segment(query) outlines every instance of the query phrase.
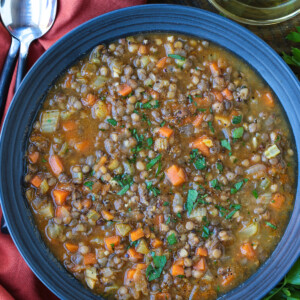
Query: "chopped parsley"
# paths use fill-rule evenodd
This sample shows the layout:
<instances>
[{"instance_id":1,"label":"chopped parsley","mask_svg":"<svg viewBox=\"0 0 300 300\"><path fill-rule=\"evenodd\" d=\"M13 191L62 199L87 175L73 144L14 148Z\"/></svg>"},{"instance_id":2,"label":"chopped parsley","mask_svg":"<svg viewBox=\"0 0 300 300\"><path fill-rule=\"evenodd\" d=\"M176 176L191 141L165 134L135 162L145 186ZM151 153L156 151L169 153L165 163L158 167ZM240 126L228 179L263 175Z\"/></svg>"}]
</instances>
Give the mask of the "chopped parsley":
<instances>
[{"instance_id":1,"label":"chopped parsley","mask_svg":"<svg viewBox=\"0 0 300 300\"><path fill-rule=\"evenodd\" d=\"M237 127L239 128L235 128L232 133L232 137L236 139L240 138L242 137L244 132L244 128L242 127Z\"/></svg>"},{"instance_id":2,"label":"chopped parsley","mask_svg":"<svg viewBox=\"0 0 300 300\"><path fill-rule=\"evenodd\" d=\"M221 140L221 146L225 148L230 151L231 151L231 148L230 141L223 139L225 140Z\"/></svg>"},{"instance_id":3,"label":"chopped parsley","mask_svg":"<svg viewBox=\"0 0 300 300\"><path fill-rule=\"evenodd\" d=\"M208 123L209 128L213 134L214 132L215 134L215 131L212 125L212 123L210 120Z\"/></svg>"},{"instance_id":4,"label":"chopped parsley","mask_svg":"<svg viewBox=\"0 0 300 300\"><path fill-rule=\"evenodd\" d=\"M148 146L154 145L153 144L153 139L151 138L147 138L147 140L146 141Z\"/></svg>"},{"instance_id":5,"label":"chopped parsley","mask_svg":"<svg viewBox=\"0 0 300 300\"><path fill-rule=\"evenodd\" d=\"M191 161L194 165L197 170L204 170L202 169L206 168L206 162L205 157L201 156L198 149L193 149L190 155Z\"/></svg>"},{"instance_id":6,"label":"chopped parsley","mask_svg":"<svg viewBox=\"0 0 300 300\"><path fill-rule=\"evenodd\" d=\"M209 182L209 183L211 187L217 190L221 190L220 184L219 183L217 179L214 179Z\"/></svg>"},{"instance_id":7,"label":"chopped parsley","mask_svg":"<svg viewBox=\"0 0 300 300\"><path fill-rule=\"evenodd\" d=\"M94 184L94 182L92 181L88 181L84 183L84 186L87 186L91 191Z\"/></svg>"},{"instance_id":8,"label":"chopped parsley","mask_svg":"<svg viewBox=\"0 0 300 300\"><path fill-rule=\"evenodd\" d=\"M277 229L277 225L276 227L275 225L271 223L266 221L265 224L275 230Z\"/></svg>"},{"instance_id":9,"label":"chopped parsley","mask_svg":"<svg viewBox=\"0 0 300 300\"><path fill-rule=\"evenodd\" d=\"M254 189L252 192L253 196L257 199L258 198L258 194L257 190Z\"/></svg>"},{"instance_id":10,"label":"chopped parsley","mask_svg":"<svg viewBox=\"0 0 300 300\"><path fill-rule=\"evenodd\" d=\"M133 177L127 174L122 174L124 175L118 175L113 178L122 188L117 194L118 195L123 195L128 191L130 187L133 183Z\"/></svg>"},{"instance_id":11,"label":"chopped parsley","mask_svg":"<svg viewBox=\"0 0 300 300\"><path fill-rule=\"evenodd\" d=\"M247 179L243 179L245 180L240 181L235 184L233 188L231 188L231 194L234 194L241 189L244 184L245 183L249 180Z\"/></svg>"},{"instance_id":12,"label":"chopped parsley","mask_svg":"<svg viewBox=\"0 0 300 300\"><path fill-rule=\"evenodd\" d=\"M240 116L234 116L232 120L233 125L234 124L238 124L241 123L242 119L242 115L238 115Z\"/></svg>"},{"instance_id":13,"label":"chopped parsley","mask_svg":"<svg viewBox=\"0 0 300 300\"><path fill-rule=\"evenodd\" d=\"M231 204L230 206L231 210L232 208L235 210L231 211L228 215L226 215L225 219L231 219L234 214L239 210L241 209L241 205L235 204Z\"/></svg>"},{"instance_id":14,"label":"chopped parsley","mask_svg":"<svg viewBox=\"0 0 300 300\"><path fill-rule=\"evenodd\" d=\"M152 109L159 108L160 104L158 100L156 100L155 99L154 104L152 104L152 99L148 98L151 100L145 103L137 102L135 105L136 110L137 108L144 109Z\"/></svg>"},{"instance_id":15,"label":"chopped parsley","mask_svg":"<svg viewBox=\"0 0 300 300\"><path fill-rule=\"evenodd\" d=\"M149 194L154 196L155 197L159 195L160 194L160 190L156 187L153 186L153 182L149 181L146 181L146 186L149 191Z\"/></svg>"},{"instance_id":16,"label":"chopped parsley","mask_svg":"<svg viewBox=\"0 0 300 300\"><path fill-rule=\"evenodd\" d=\"M185 58L179 55L175 54L168 54L168 57L175 59L182 60L180 61L185 61Z\"/></svg>"},{"instance_id":17,"label":"chopped parsley","mask_svg":"<svg viewBox=\"0 0 300 300\"><path fill-rule=\"evenodd\" d=\"M223 170L223 166L221 162L217 162L216 165L217 168L220 172L221 174Z\"/></svg>"},{"instance_id":18,"label":"chopped parsley","mask_svg":"<svg viewBox=\"0 0 300 300\"><path fill-rule=\"evenodd\" d=\"M163 121L160 123L160 127L163 127L166 123L167 122Z\"/></svg>"},{"instance_id":19,"label":"chopped parsley","mask_svg":"<svg viewBox=\"0 0 300 300\"><path fill-rule=\"evenodd\" d=\"M46 163L48 161L46 159L42 158L42 162Z\"/></svg>"},{"instance_id":20,"label":"chopped parsley","mask_svg":"<svg viewBox=\"0 0 300 300\"><path fill-rule=\"evenodd\" d=\"M146 166L146 169L149 170L159 161L161 160L162 154L159 154L156 158L152 159Z\"/></svg>"},{"instance_id":21,"label":"chopped parsley","mask_svg":"<svg viewBox=\"0 0 300 300\"><path fill-rule=\"evenodd\" d=\"M205 225L203 227L202 233L202 237L206 239L210 236L211 232L210 234L209 228Z\"/></svg>"},{"instance_id":22,"label":"chopped parsley","mask_svg":"<svg viewBox=\"0 0 300 300\"><path fill-rule=\"evenodd\" d=\"M169 206L170 203L166 201L163 203L163 206Z\"/></svg>"},{"instance_id":23,"label":"chopped parsley","mask_svg":"<svg viewBox=\"0 0 300 300\"><path fill-rule=\"evenodd\" d=\"M173 233L169 235L168 234L167 240L169 245L173 245L177 243L177 239L174 233Z\"/></svg>"},{"instance_id":24,"label":"chopped parsley","mask_svg":"<svg viewBox=\"0 0 300 300\"><path fill-rule=\"evenodd\" d=\"M162 272L164 267L166 264L167 260L166 256L162 255L163 256L156 256L154 252L151 253L151 254L153 258L153 265L151 264L147 267L146 272L146 274L148 281L151 281L156 279L159 278Z\"/></svg>"},{"instance_id":25,"label":"chopped parsley","mask_svg":"<svg viewBox=\"0 0 300 300\"><path fill-rule=\"evenodd\" d=\"M112 119L107 119L107 122L113 126L116 126L117 125L117 121L116 120L111 118Z\"/></svg>"},{"instance_id":26,"label":"chopped parsley","mask_svg":"<svg viewBox=\"0 0 300 300\"><path fill-rule=\"evenodd\" d=\"M196 202L198 196L198 192L195 190L189 190L188 193L186 205L187 211L188 209L188 214L190 215L194 207L194 205Z\"/></svg>"}]
</instances>

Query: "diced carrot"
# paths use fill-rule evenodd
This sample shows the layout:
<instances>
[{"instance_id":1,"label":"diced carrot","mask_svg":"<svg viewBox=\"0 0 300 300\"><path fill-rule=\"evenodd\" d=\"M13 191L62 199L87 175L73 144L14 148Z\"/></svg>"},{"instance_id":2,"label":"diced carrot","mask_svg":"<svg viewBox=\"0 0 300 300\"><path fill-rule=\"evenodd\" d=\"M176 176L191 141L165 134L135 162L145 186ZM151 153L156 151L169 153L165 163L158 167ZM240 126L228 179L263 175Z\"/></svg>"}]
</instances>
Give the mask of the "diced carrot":
<instances>
[{"instance_id":1,"label":"diced carrot","mask_svg":"<svg viewBox=\"0 0 300 300\"><path fill-rule=\"evenodd\" d=\"M264 101L265 105L271 108L272 108L276 105L275 104L272 94L270 92L266 92L268 93L263 94L262 99Z\"/></svg>"},{"instance_id":2,"label":"diced carrot","mask_svg":"<svg viewBox=\"0 0 300 300\"><path fill-rule=\"evenodd\" d=\"M82 101L84 105L89 106L93 106L95 103L97 99L98 98L94 95L89 93L86 98Z\"/></svg>"},{"instance_id":3,"label":"diced carrot","mask_svg":"<svg viewBox=\"0 0 300 300\"><path fill-rule=\"evenodd\" d=\"M176 165L172 165L167 169L165 173L169 180L174 186L178 186L186 182L187 178L187 177L183 168L180 168L180 167Z\"/></svg>"},{"instance_id":4,"label":"diced carrot","mask_svg":"<svg viewBox=\"0 0 300 300\"><path fill-rule=\"evenodd\" d=\"M160 215L156 215L154 219L154 224L159 226L162 222L163 224L164 218L163 214L158 214Z\"/></svg>"},{"instance_id":5,"label":"diced carrot","mask_svg":"<svg viewBox=\"0 0 300 300\"><path fill-rule=\"evenodd\" d=\"M42 183L42 179L37 175L35 176L31 179L31 184L36 187L38 188L41 184Z\"/></svg>"},{"instance_id":6,"label":"diced carrot","mask_svg":"<svg viewBox=\"0 0 300 300\"><path fill-rule=\"evenodd\" d=\"M173 129L172 129L168 127L164 126L165 127L161 127L158 132L159 132L160 135L164 137L169 138L173 133L174 132Z\"/></svg>"},{"instance_id":7,"label":"diced carrot","mask_svg":"<svg viewBox=\"0 0 300 300\"><path fill-rule=\"evenodd\" d=\"M159 70L160 69L164 68L167 60L167 57L165 57L161 58L156 64L156 66Z\"/></svg>"},{"instance_id":8,"label":"diced carrot","mask_svg":"<svg viewBox=\"0 0 300 300\"><path fill-rule=\"evenodd\" d=\"M226 88L222 91L222 95L223 95L225 99L229 100L233 100L233 96L231 91L227 88Z\"/></svg>"},{"instance_id":9,"label":"diced carrot","mask_svg":"<svg viewBox=\"0 0 300 300\"><path fill-rule=\"evenodd\" d=\"M95 172L99 171L99 170L101 167L102 166L107 162L107 158L106 156L102 156L99 160L94 166L93 168Z\"/></svg>"},{"instance_id":10,"label":"diced carrot","mask_svg":"<svg viewBox=\"0 0 300 300\"><path fill-rule=\"evenodd\" d=\"M130 237L132 242L133 242L143 237L144 237L144 232L142 228L139 228L135 230L130 233Z\"/></svg>"},{"instance_id":11,"label":"diced carrot","mask_svg":"<svg viewBox=\"0 0 300 300\"><path fill-rule=\"evenodd\" d=\"M80 152L84 152L88 151L90 146L90 142L87 140L80 142L75 144L75 149Z\"/></svg>"},{"instance_id":12,"label":"diced carrot","mask_svg":"<svg viewBox=\"0 0 300 300\"><path fill-rule=\"evenodd\" d=\"M126 84L122 85L120 90L118 92L121 96L125 96L129 95L132 91L132 90L131 86L130 86Z\"/></svg>"},{"instance_id":13,"label":"diced carrot","mask_svg":"<svg viewBox=\"0 0 300 300\"><path fill-rule=\"evenodd\" d=\"M182 258L178 259L174 262L174 265L184 266L184 259Z\"/></svg>"},{"instance_id":14,"label":"diced carrot","mask_svg":"<svg viewBox=\"0 0 300 300\"><path fill-rule=\"evenodd\" d=\"M160 239L154 238L156 239L151 240L151 246L154 248L158 248L162 246L163 244L163 243Z\"/></svg>"},{"instance_id":15,"label":"diced carrot","mask_svg":"<svg viewBox=\"0 0 300 300\"><path fill-rule=\"evenodd\" d=\"M210 70L213 76L219 76L220 74L220 70L217 63L215 62L214 62L210 64Z\"/></svg>"},{"instance_id":16,"label":"diced carrot","mask_svg":"<svg viewBox=\"0 0 300 300\"><path fill-rule=\"evenodd\" d=\"M204 114L198 114L194 120L192 124L193 124L194 127L198 127L202 122L204 117Z\"/></svg>"},{"instance_id":17,"label":"diced carrot","mask_svg":"<svg viewBox=\"0 0 300 300\"><path fill-rule=\"evenodd\" d=\"M203 247L198 247L196 251L196 255L203 256L207 256L208 254L207 249Z\"/></svg>"},{"instance_id":18,"label":"diced carrot","mask_svg":"<svg viewBox=\"0 0 300 300\"><path fill-rule=\"evenodd\" d=\"M151 295L151 296L150 300L171 300L171 296L170 294L165 292L160 292L162 293L158 293L154 295Z\"/></svg>"},{"instance_id":19,"label":"diced carrot","mask_svg":"<svg viewBox=\"0 0 300 300\"><path fill-rule=\"evenodd\" d=\"M54 200L57 205L63 205L66 201L66 199L70 193L69 191L63 190L59 190L55 189L52 191L52 195Z\"/></svg>"},{"instance_id":20,"label":"diced carrot","mask_svg":"<svg viewBox=\"0 0 300 300\"><path fill-rule=\"evenodd\" d=\"M233 273L229 273L227 274L223 277L222 284L225 288L227 286L231 283L232 283L235 278L235 275Z\"/></svg>"},{"instance_id":21,"label":"diced carrot","mask_svg":"<svg viewBox=\"0 0 300 300\"><path fill-rule=\"evenodd\" d=\"M135 269L128 269L125 274L124 284L127 285L131 284L133 281L134 276L136 271Z\"/></svg>"},{"instance_id":22,"label":"diced carrot","mask_svg":"<svg viewBox=\"0 0 300 300\"><path fill-rule=\"evenodd\" d=\"M53 173L58 176L58 175L62 173L64 169L61 160L58 155L51 155L49 158L49 163Z\"/></svg>"},{"instance_id":23,"label":"diced carrot","mask_svg":"<svg viewBox=\"0 0 300 300\"><path fill-rule=\"evenodd\" d=\"M113 219L114 217L109 211L103 210L101 212L103 218L108 221Z\"/></svg>"},{"instance_id":24,"label":"diced carrot","mask_svg":"<svg viewBox=\"0 0 300 300\"><path fill-rule=\"evenodd\" d=\"M175 276L184 275L184 267L182 266L173 264L173 266L171 268L171 272L172 276Z\"/></svg>"},{"instance_id":25,"label":"diced carrot","mask_svg":"<svg viewBox=\"0 0 300 300\"><path fill-rule=\"evenodd\" d=\"M62 219L69 216L70 214L70 210L71 210L70 206L69 206L61 205L63 206L58 206L55 211L55 216L58 218Z\"/></svg>"},{"instance_id":26,"label":"diced carrot","mask_svg":"<svg viewBox=\"0 0 300 300\"><path fill-rule=\"evenodd\" d=\"M140 45L138 52L142 55L144 55L148 53L148 49L146 45Z\"/></svg>"},{"instance_id":27,"label":"diced carrot","mask_svg":"<svg viewBox=\"0 0 300 300\"><path fill-rule=\"evenodd\" d=\"M117 236L110 236L112 237L108 237L104 238L104 240L107 250L110 250L108 251L113 252L115 247L119 245L121 240L121 237Z\"/></svg>"},{"instance_id":28,"label":"diced carrot","mask_svg":"<svg viewBox=\"0 0 300 300\"><path fill-rule=\"evenodd\" d=\"M224 100L223 97L222 93L218 91L214 91L213 93L215 97L216 100L220 102L222 102Z\"/></svg>"},{"instance_id":29,"label":"diced carrot","mask_svg":"<svg viewBox=\"0 0 300 300\"><path fill-rule=\"evenodd\" d=\"M64 246L68 251L73 253L77 251L79 247L78 246L78 245L66 242L64 245Z\"/></svg>"},{"instance_id":30,"label":"diced carrot","mask_svg":"<svg viewBox=\"0 0 300 300\"><path fill-rule=\"evenodd\" d=\"M141 270L143 270L147 268L147 265L144 263L139 263L135 265L135 268Z\"/></svg>"},{"instance_id":31,"label":"diced carrot","mask_svg":"<svg viewBox=\"0 0 300 300\"><path fill-rule=\"evenodd\" d=\"M35 151L37 152L30 153L28 156L29 159L32 164L33 162L33 164L37 162L39 158L39 152Z\"/></svg>"},{"instance_id":32,"label":"diced carrot","mask_svg":"<svg viewBox=\"0 0 300 300\"><path fill-rule=\"evenodd\" d=\"M285 196L279 193L276 193L273 197L273 198L270 203L271 206L276 209L280 209L283 205L285 201Z\"/></svg>"},{"instance_id":33,"label":"diced carrot","mask_svg":"<svg viewBox=\"0 0 300 300\"><path fill-rule=\"evenodd\" d=\"M97 263L96 254L94 253L89 253L84 255L84 261L83 259L84 265L88 265L95 264Z\"/></svg>"},{"instance_id":34,"label":"diced carrot","mask_svg":"<svg viewBox=\"0 0 300 300\"><path fill-rule=\"evenodd\" d=\"M130 259L137 260L142 260L144 256L143 254L139 253L133 248L129 248L127 252L127 253L130 258Z\"/></svg>"},{"instance_id":35,"label":"diced carrot","mask_svg":"<svg viewBox=\"0 0 300 300\"><path fill-rule=\"evenodd\" d=\"M211 142L211 139L204 135L196 139L192 144L192 148L200 150L200 151L203 155L208 156L210 155L209 146L208 148L207 144L210 139Z\"/></svg>"},{"instance_id":36,"label":"diced carrot","mask_svg":"<svg viewBox=\"0 0 300 300\"><path fill-rule=\"evenodd\" d=\"M66 132L75 130L77 127L77 125L75 121L71 120L67 121L66 121L62 123L62 127L65 132L66 130Z\"/></svg>"},{"instance_id":37,"label":"diced carrot","mask_svg":"<svg viewBox=\"0 0 300 300\"><path fill-rule=\"evenodd\" d=\"M72 75L70 74L69 73L66 77L64 85L65 85L65 88L71 88Z\"/></svg>"},{"instance_id":38,"label":"diced carrot","mask_svg":"<svg viewBox=\"0 0 300 300\"><path fill-rule=\"evenodd\" d=\"M255 252L252 246L249 242L248 242L241 245L240 250L242 254L243 255L247 257L248 259L252 259L256 256L255 253Z\"/></svg>"},{"instance_id":39,"label":"diced carrot","mask_svg":"<svg viewBox=\"0 0 300 300\"><path fill-rule=\"evenodd\" d=\"M201 257L199 261L193 266L193 268L199 271L205 271L206 266L205 259L204 257Z\"/></svg>"},{"instance_id":40,"label":"diced carrot","mask_svg":"<svg viewBox=\"0 0 300 300\"><path fill-rule=\"evenodd\" d=\"M87 198L83 200L82 203L82 204L84 208L89 209L92 205L92 200Z\"/></svg>"}]
</instances>

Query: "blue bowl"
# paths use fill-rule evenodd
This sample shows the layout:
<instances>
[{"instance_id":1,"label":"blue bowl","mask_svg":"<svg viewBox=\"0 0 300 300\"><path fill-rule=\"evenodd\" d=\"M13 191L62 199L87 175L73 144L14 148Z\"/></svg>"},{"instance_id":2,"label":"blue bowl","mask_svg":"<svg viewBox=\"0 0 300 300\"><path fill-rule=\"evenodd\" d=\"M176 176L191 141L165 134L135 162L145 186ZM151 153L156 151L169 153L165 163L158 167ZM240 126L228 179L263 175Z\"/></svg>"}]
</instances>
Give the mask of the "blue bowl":
<instances>
[{"instance_id":1,"label":"blue bowl","mask_svg":"<svg viewBox=\"0 0 300 300\"><path fill-rule=\"evenodd\" d=\"M43 283L54 293L62 299L101 299L86 288L62 267L45 245L34 223L22 186L25 162L24 157L27 140L31 127L47 91L56 78L79 57L100 43L143 32L174 32L194 36L211 41L232 52L248 63L266 82L278 97L287 116L293 133L297 150L297 157L299 162L300 136L299 116L300 104L300 91L299 82L288 66L284 62L267 44L249 31L234 22L215 14L195 8L171 5L143 5L119 10L100 16L81 25L59 40L44 54L30 70L14 98L7 115L2 131L0 143L0 192L2 209L9 228L10 233L19 251L32 270ZM300 242L300 224L299 220L300 206L300 192L298 187L295 204L289 223L281 240L268 260L245 282L219 299L259 299L275 286L286 273L299 256Z\"/></svg>"}]
</instances>

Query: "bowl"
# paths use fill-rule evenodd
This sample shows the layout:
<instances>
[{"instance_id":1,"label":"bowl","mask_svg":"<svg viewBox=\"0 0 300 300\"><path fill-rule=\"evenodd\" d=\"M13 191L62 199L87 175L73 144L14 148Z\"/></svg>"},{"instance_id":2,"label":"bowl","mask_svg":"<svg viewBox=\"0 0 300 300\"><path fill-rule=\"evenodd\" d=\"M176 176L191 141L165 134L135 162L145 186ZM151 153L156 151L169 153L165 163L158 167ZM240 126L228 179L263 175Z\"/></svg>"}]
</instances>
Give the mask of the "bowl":
<instances>
[{"instance_id":1,"label":"bowl","mask_svg":"<svg viewBox=\"0 0 300 300\"><path fill-rule=\"evenodd\" d=\"M260 74L278 97L289 121L294 137L296 148L300 150L300 116L299 112L300 102L300 88L298 80L282 59L264 42L246 29L230 20L209 12L194 8L172 5L144 5L118 10L93 19L76 28L58 41L39 59L26 76L13 100L6 117L1 134L0 145L0 192L2 209L12 238L19 251L34 273L54 294L63 299L104 299L87 289L69 273L61 265L45 245L34 223L22 186L25 163L24 157L27 140L34 120L44 98L46 92L56 78L79 57L100 43L143 32L174 32L190 35L211 41L232 52L248 63L256 72ZM300 223L298 218L300 211L300 192L297 188L295 205L289 223L281 240L270 257L247 281L225 295L220 296L219 299L259 299L277 284L293 264L299 255L300 245ZM296 156L299 162L299 150Z\"/></svg>"}]
</instances>

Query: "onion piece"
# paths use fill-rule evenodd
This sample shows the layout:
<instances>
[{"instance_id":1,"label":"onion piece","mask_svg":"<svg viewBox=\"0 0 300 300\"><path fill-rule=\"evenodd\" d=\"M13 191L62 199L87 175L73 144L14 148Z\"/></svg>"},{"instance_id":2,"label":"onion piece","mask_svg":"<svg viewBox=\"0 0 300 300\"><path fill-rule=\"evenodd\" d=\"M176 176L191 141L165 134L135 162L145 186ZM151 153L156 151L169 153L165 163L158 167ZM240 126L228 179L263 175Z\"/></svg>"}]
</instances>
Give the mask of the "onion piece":
<instances>
[{"instance_id":1,"label":"onion piece","mask_svg":"<svg viewBox=\"0 0 300 300\"><path fill-rule=\"evenodd\" d=\"M245 173L253 177L254 178L259 178L264 176L267 170L266 166L263 164L255 164L246 170Z\"/></svg>"}]
</instances>

